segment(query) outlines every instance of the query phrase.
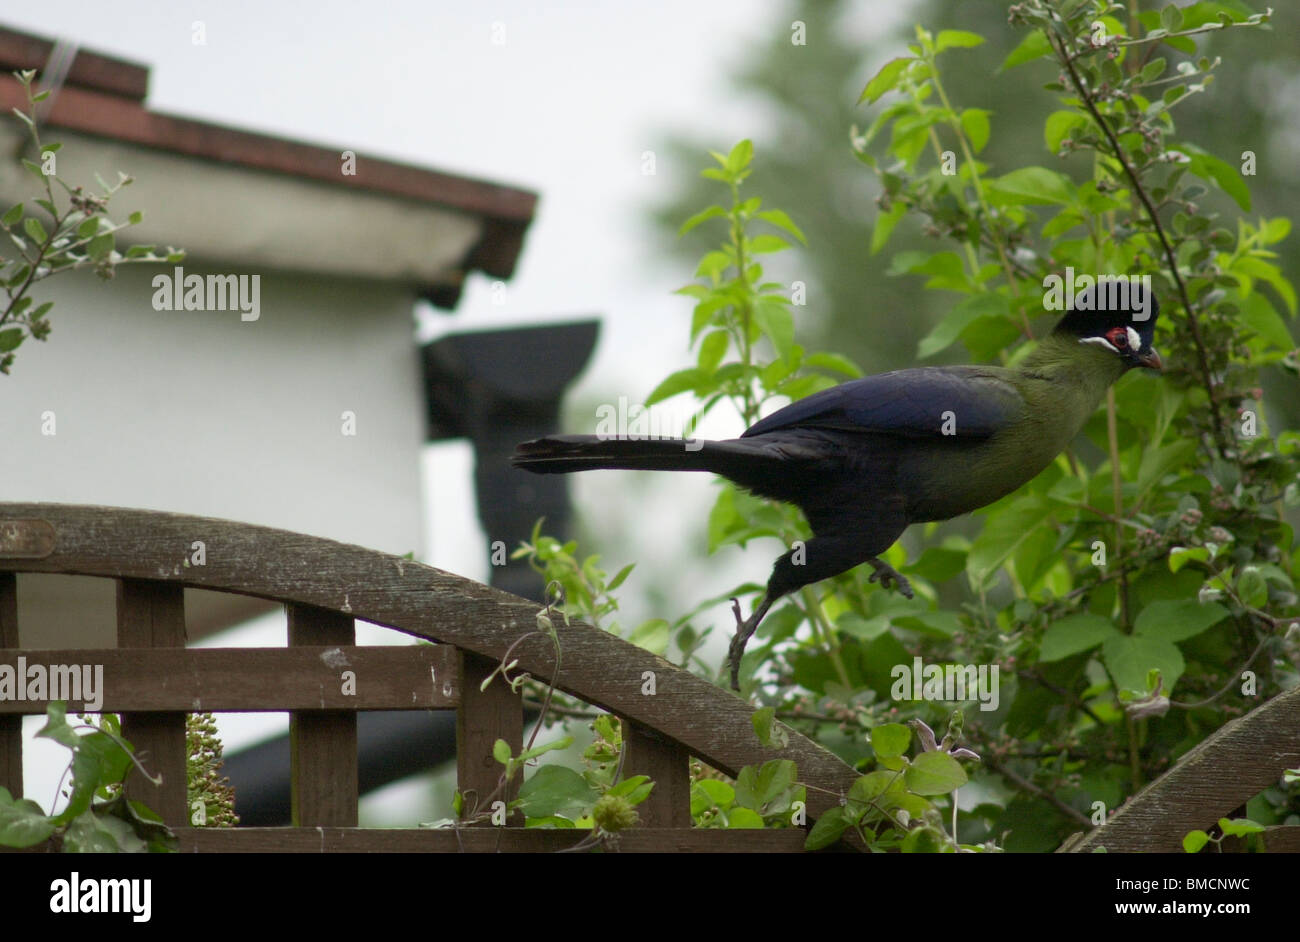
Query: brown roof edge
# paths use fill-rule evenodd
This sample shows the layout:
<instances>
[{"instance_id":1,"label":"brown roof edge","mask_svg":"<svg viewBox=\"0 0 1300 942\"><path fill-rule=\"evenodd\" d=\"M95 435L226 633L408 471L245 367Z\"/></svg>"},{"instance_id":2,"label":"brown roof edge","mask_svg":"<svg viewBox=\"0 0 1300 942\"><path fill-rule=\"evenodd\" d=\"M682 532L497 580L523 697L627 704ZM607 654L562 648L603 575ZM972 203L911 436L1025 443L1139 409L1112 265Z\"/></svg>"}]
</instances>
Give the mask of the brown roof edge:
<instances>
[{"instance_id":1,"label":"brown roof edge","mask_svg":"<svg viewBox=\"0 0 1300 942\"><path fill-rule=\"evenodd\" d=\"M143 104L149 69L129 62L83 51L78 53L65 83L45 118L47 125L191 157L304 178L425 202L484 217L484 234L465 259L465 268L477 268L497 278L512 275L526 230L535 213L538 197L535 192L403 163L357 154L354 174L344 175L342 154L347 148L332 148L149 111ZM43 68L52 46L48 40L0 27L0 97L0 109L27 108L20 84L8 72L17 68Z\"/></svg>"},{"instance_id":2,"label":"brown roof edge","mask_svg":"<svg viewBox=\"0 0 1300 942\"><path fill-rule=\"evenodd\" d=\"M89 88L143 102L148 92L149 68L134 62L89 51L78 51L65 80L67 85ZM42 70L49 61L55 42L31 34L3 26L0 30L0 66L6 73L18 70Z\"/></svg>"}]
</instances>

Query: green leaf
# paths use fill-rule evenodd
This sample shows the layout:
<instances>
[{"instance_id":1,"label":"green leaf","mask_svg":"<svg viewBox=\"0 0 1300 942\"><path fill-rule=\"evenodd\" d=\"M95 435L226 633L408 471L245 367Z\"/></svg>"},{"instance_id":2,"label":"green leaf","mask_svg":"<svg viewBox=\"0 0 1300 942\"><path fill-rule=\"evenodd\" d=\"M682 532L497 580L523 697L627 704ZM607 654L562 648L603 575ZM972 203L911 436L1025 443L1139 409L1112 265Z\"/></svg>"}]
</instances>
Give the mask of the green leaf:
<instances>
[{"instance_id":1,"label":"green leaf","mask_svg":"<svg viewBox=\"0 0 1300 942\"><path fill-rule=\"evenodd\" d=\"M0 219L4 226L9 227L16 225L22 219L23 215L24 207L23 203L18 203L9 209Z\"/></svg>"},{"instance_id":2,"label":"green leaf","mask_svg":"<svg viewBox=\"0 0 1300 942\"><path fill-rule=\"evenodd\" d=\"M753 155L753 148L752 141L748 139L743 139L733 146L725 161L725 169L732 174L738 174L749 166Z\"/></svg>"},{"instance_id":3,"label":"green leaf","mask_svg":"<svg viewBox=\"0 0 1300 942\"><path fill-rule=\"evenodd\" d=\"M727 211L721 206L714 205L688 218L677 231L679 237L691 231L704 222L714 218L723 217L728 215Z\"/></svg>"},{"instance_id":4,"label":"green leaf","mask_svg":"<svg viewBox=\"0 0 1300 942\"><path fill-rule=\"evenodd\" d=\"M0 354L7 353L17 348L22 343L25 338L24 332L22 328L15 327L2 330L0 330Z\"/></svg>"},{"instance_id":5,"label":"green leaf","mask_svg":"<svg viewBox=\"0 0 1300 942\"><path fill-rule=\"evenodd\" d=\"M701 779L695 783L692 789L692 814L695 815L708 807L715 806L725 811L733 805L735 800L735 791L730 784L714 779ZM698 791L699 795L694 794Z\"/></svg>"},{"instance_id":6,"label":"green leaf","mask_svg":"<svg viewBox=\"0 0 1300 942\"><path fill-rule=\"evenodd\" d=\"M857 105L864 102L873 103L884 94L895 89L904 71L914 59L910 57L894 58L886 63L867 84L858 100Z\"/></svg>"},{"instance_id":7,"label":"green leaf","mask_svg":"<svg viewBox=\"0 0 1300 942\"><path fill-rule=\"evenodd\" d=\"M801 243L806 245L807 241L805 236L788 214L778 208L757 212L756 217L782 229L794 237Z\"/></svg>"},{"instance_id":8,"label":"green leaf","mask_svg":"<svg viewBox=\"0 0 1300 942\"><path fill-rule=\"evenodd\" d=\"M92 238L87 247L87 253L92 260L98 261L107 257L113 250L115 243L115 236L111 233L105 233Z\"/></svg>"},{"instance_id":9,"label":"green leaf","mask_svg":"<svg viewBox=\"0 0 1300 942\"><path fill-rule=\"evenodd\" d=\"M983 37L972 32L957 30L943 30L938 33L935 42L935 53L941 52L948 48L966 48L978 46L985 42Z\"/></svg>"},{"instance_id":10,"label":"green leaf","mask_svg":"<svg viewBox=\"0 0 1300 942\"><path fill-rule=\"evenodd\" d=\"M1209 557L1209 551L1204 547L1187 548L1183 547L1175 547L1170 550L1168 561L1169 570L1173 573L1178 573L1188 562L1195 561L1205 562Z\"/></svg>"},{"instance_id":11,"label":"green leaf","mask_svg":"<svg viewBox=\"0 0 1300 942\"><path fill-rule=\"evenodd\" d=\"M1068 204L1074 200L1073 186L1067 176L1042 167L1032 166L1017 169L991 181L989 185L990 190L1005 202L1012 204Z\"/></svg>"},{"instance_id":12,"label":"green leaf","mask_svg":"<svg viewBox=\"0 0 1300 942\"><path fill-rule=\"evenodd\" d=\"M1028 495L990 513L983 528L973 542L966 561L966 573L973 587L983 587L1008 557L1012 555L1036 528L1050 516L1051 504L1038 495Z\"/></svg>"},{"instance_id":13,"label":"green leaf","mask_svg":"<svg viewBox=\"0 0 1300 942\"><path fill-rule=\"evenodd\" d=\"M726 812L728 829L762 829L764 825L763 819L757 812L745 807L736 807Z\"/></svg>"},{"instance_id":14,"label":"green leaf","mask_svg":"<svg viewBox=\"0 0 1300 942\"><path fill-rule=\"evenodd\" d=\"M697 368L690 368L673 373L659 384L646 399L644 404L648 407L678 394L694 389L708 377Z\"/></svg>"},{"instance_id":15,"label":"green leaf","mask_svg":"<svg viewBox=\"0 0 1300 942\"><path fill-rule=\"evenodd\" d=\"M1237 580L1237 593L1243 603L1247 606L1254 608L1262 608L1268 604L1268 590L1266 581L1258 566L1251 565L1242 568Z\"/></svg>"},{"instance_id":16,"label":"green leaf","mask_svg":"<svg viewBox=\"0 0 1300 942\"><path fill-rule=\"evenodd\" d=\"M1216 603L1202 605L1194 599L1184 599L1171 601L1156 601L1149 604L1139 613L1134 623L1135 634L1168 642L1177 642L1196 636L1224 619L1228 614L1227 610ZM1172 687L1172 682L1166 673L1166 683Z\"/></svg>"},{"instance_id":17,"label":"green leaf","mask_svg":"<svg viewBox=\"0 0 1300 942\"><path fill-rule=\"evenodd\" d=\"M750 239L748 245L751 254L759 254L783 251L791 247L789 243L783 237L770 233L762 233Z\"/></svg>"},{"instance_id":18,"label":"green leaf","mask_svg":"<svg viewBox=\"0 0 1300 942\"><path fill-rule=\"evenodd\" d=\"M934 546L926 548L915 562L903 568L906 573L913 574L932 582L943 582L955 577L964 570L967 554L965 550Z\"/></svg>"},{"instance_id":19,"label":"green leaf","mask_svg":"<svg viewBox=\"0 0 1300 942\"><path fill-rule=\"evenodd\" d=\"M1026 36L1006 58L999 67L999 72L1005 71L1016 66L1050 55L1052 51L1050 43L1042 30L1035 30Z\"/></svg>"},{"instance_id":20,"label":"green leaf","mask_svg":"<svg viewBox=\"0 0 1300 942\"><path fill-rule=\"evenodd\" d=\"M27 217L24 221L24 229L28 236L35 242L42 245L48 239L48 234L39 220L35 217Z\"/></svg>"},{"instance_id":21,"label":"green leaf","mask_svg":"<svg viewBox=\"0 0 1300 942\"><path fill-rule=\"evenodd\" d=\"M1109 638L1120 633L1111 620L1095 614L1076 614L1064 617L1051 624L1044 633L1040 646L1039 660L1043 662L1057 661L1092 648L1104 642Z\"/></svg>"},{"instance_id":22,"label":"green leaf","mask_svg":"<svg viewBox=\"0 0 1300 942\"><path fill-rule=\"evenodd\" d=\"M862 369L855 363L847 357L836 353L821 352L809 355L803 363L808 367L832 370L853 378L859 378L864 375Z\"/></svg>"},{"instance_id":23,"label":"green leaf","mask_svg":"<svg viewBox=\"0 0 1300 942\"><path fill-rule=\"evenodd\" d=\"M1167 640L1136 634L1129 636L1117 634L1103 642L1102 658L1119 691L1125 689L1141 692L1146 690L1148 672L1153 669L1159 669L1164 679L1164 693L1168 694L1172 690L1185 669L1185 662L1178 648Z\"/></svg>"},{"instance_id":24,"label":"green leaf","mask_svg":"<svg viewBox=\"0 0 1300 942\"><path fill-rule=\"evenodd\" d=\"M1003 296L993 292L984 292L967 296L957 303L918 344L917 357L923 359L942 351L954 343L968 326L979 318L988 316L1005 317L1010 315L1009 301Z\"/></svg>"},{"instance_id":25,"label":"green leaf","mask_svg":"<svg viewBox=\"0 0 1300 942\"><path fill-rule=\"evenodd\" d=\"M959 761L945 752L922 752L916 757L904 772L904 781L908 790L917 795L928 796L949 793L967 784L968 778Z\"/></svg>"},{"instance_id":26,"label":"green leaf","mask_svg":"<svg viewBox=\"0 0 1300 942\"><path fill-rule=\"evenodd\" d=\"M870 247L870 254L875 255L887 243L890 236L898 223L905 216L907 208L906 204L900 200L893 203L888 211L879 214L873 232Z\"/></svg>"},{"instance_id":27,"label":"green leaf","mask_svg":"<svg viewBox=\"0 0 1300 942\"><path fill-rule=\"evenodd\" d=\"M849 825L848 821L841 807L835 806L826 811L814 824L805 841L805 850L812 851L827 847L837 842Z\"/></svg>"},{"instance_id":28,"label":"green leaf","mask_svg":"<svg viewBox=\"0 0 1300 942\"><path fill-rule=\"evenodd\" d=\"M1265 826L1251 820L1243 818L1230 819L1222 818L1218 822L1224 836L1235 836L1242 837L1252 834L1262 833L1266 830Z\"/></svg>"},{"instance_id":29,"label":"green leaf","mask_svg":"<svg viewBox=\"0 0 1300 942\"><path fill-rule=\"evenodd\" d=\"M47 723L35 736L50 739L66 747L75 748L80 742L81 737L69 726L66 720L67 703L63 701L52 701L46 706Z\"/></svg>"},{"instance_id":30,"label":"green leaf","mask_svg":"<svg viewBox=\"0 0 1300 942\"><path fill-rule=\"evenodd\" d=\"M793 346L794 336L793 316L786 305L761 298L754 306L754 319L759 328L772 342L779 357L788 359Z\"/></svg>"},{"instance_id":31,"label":"green leaf","mask_svg":"<svg viewBox=\"0 0 1300 942\"><path fill-rule=\"evenodd\" d=\"M942 638L951 638L963 629L963 625L957 613L949 610L940 610L931 612L922 612L912 615L895 616L894 622L898 627L919 632L931 637Z\"/></svg>"},{"instance_id":32,"label":"green leaf","mask_svg":"<svg viewBox=\"0 0 1300 942\"><path fill-rule=\"evenodd\" d=\"M1291 315L1295 315L1297 308L1297 298L1295 290L1288 280L1282 276L1280 269L1275 265L1255 256L1242 256L1233 263L1231 270L1233 275L1262 280L1274 287L1286 304Z\"/></svg>"},{"instance_id":33,"label":"green leaf","mask_svg":"<svg viewBox=\"0 0 1300 942\"><path fill-rule=\"evenodd\" d=\"M1162 9L1160 15L1161 21L1163 28L1169 32L1177 32L1181 28L1183 19L1182 13L1178 6L1171 3Z\"/></svg>"},{"instance_id":34,"label":"green leaf","mask_svg":"<svg viewBox=\"0 0 1300 942\"><path fill-rule=\"evenodd\" d=\"M1245 211L1249 211L1251 207L1251 198L1249 189L1236 168L1195 145L1185 142L1178 145L1178 150L1188 155L1190 159L1188 166L1189 171L1203 179L1215 182Z\"/></svg>"},{"instance_id":35,"label":"green leaf","mask_svg":"<svg viewBox=\"0 0 1300 942\"><path fill-rule=\"evenodd\" d=\"M1276 350L1287 351L1295 348L1295 343L1285 323L1266 296L1259 292L1253 292L1239 303L1242 323L1253 331L1270 346Z\"/></svg>"},{"instance_id":36,"label":"green leaf","mask_svg":"<svg viewBox=\"0 0 1300 942\"><path fill-rule=\"evenodd\" d=\"M709 375L714 373L725 355L730 341L730 335L724 330L715 330L706 335L701 343L697 359L699 370L703 373Z\"/></svg>"},{"instance_id":37,"label":"green leaf","mask_svg":"<svg viewBox=\"0 0 1300 942\"><path fill-rule=\"evenodd\" d=\"M643 623L634 630L627 639L630 643L663 657L667 649L670 638L670 625L665 619L653 619Z\"/></svg>"},{"instance_id":38,"label":"green leaf","mask_svg":"<svg viewBox=\"0 0 1300 942\"><path fill-rule=\"evenodd\" d=\"M737 804L763 814L767 812L767 806L785 797L796 787L797 772L795 763L788 759L768 760L758 767L748 766L742 768L736 780L735 793Z\"/></svg>"},{"instance_id":39,"label":"green leaf","mask_svg":"<svg viewBox=\"0 0 1300 942\"><path fill-rule=\"evenodd\" d=\"M135 211L130 214L128 218L128 225L137 225L143 221L143 212Z\"/></svg>"},{"instance_id":40,"label":"green leaf","mask_svg":"<svg viewBox=\"0 0 1300 942\"><path fill-rule=\"evenodd\" d=\"M605 794L627 798L632 805L637 805L645 801L653 791L654 783L645 775L636 775L625 779L608 790Z\"/></svg>"},{"instance_id":41,"label":"green leaf","mask_svg":"<svg viewBox=\"0 0 1300 942\"><path fill-rule=\"evenodd\" d=\"M559 815L573 820L589 812L599 795L596 789L592 786L576 771L560 765L545 765L538 769L519 789L520 807L528 817L541 818Z\"/></svg>"},{"instance_id":42,"label":"green leaf","mask_svg":"<svg viewBox=\"0 0 1300 942\"><path fill-rule=\"evenodd\" d=\"M1158 57L1150 62L1142 68L1140 75L1140 82L1145 83L1151 82L1159 78L1164 72L1167 66L1166 60L1162 57Z\"/></svg>"},{"instance_id":43,"label":"green leaf","mask_svg":"<svg viewBox=\"0 0 1300 942\"><path fill-rule=\"evenodd\" d=\"M904 755L911 743L912 734L910 729L906 725L895 723L889 723L874 727L871 732L872 747L878 759L896 758Z\"/></svg>"},{"instance_id":44,"label":"green leaf","mask_svg":"<svg viewBox=\"0 0 1300 942\"><path fill-rule=\"evenodd\" d=\"M96 216L92 216L85 219L77 228L76 233L78 239L85 239L94 236L98 231L100 223L100 218Z\"/></svg>"},{"instance_id":45,"label":"green leaf","mask_svg":"<svg viewBox=\"0 0 1300 942\"><path fill-rule=\"evenodd\" d=\"M622 568L606 586L606 592L612 592L620 587L633 570L636 564L632 563Z\"/></svg>"},{"instance_id":46,"label":"green leaf","mask_svg":"<svg viewBox=\"0 0 1300 942\"><path fill-rule=\"evenodd\" d=\"M978 154L986 145L990 135L990 127L989 116L992 112L985 109L969 108L961 112L960 121L964 132L970 141L973 151Z\"/></svg>"},{"instance_id":47,"label":"green leaf","mask_svg":"<svg viewBox=\"0 0 1300 942\"><path fill-rule=\"evenodd\" d=\"M48 839L57 827L54 820L45 814L38 804L28 799L14 800L6 788L0 786L0 846L15 847L29 847Z\"/></svg>"},{"instance_id":48,"label":"green leaf","mask_svg":"<svg viewBox=\"0 0 1300 942\"><path fill-rule=\"evenodd\" d=\"M110 815L98 815L87 809L71 821L64 835L64 851L74 853L102 853L143 852L147 849L144 841L135 834L126 822Z\"/></svg>"},{"instance_id":49,"label":"green leaf","mask_svg":"<svg viewBox=\"0 0 1300 942\"><path fill-rule=\"evenodd\" d=\"M506 764L511 759L512 755L511 749L507 742L502 739L498 739L494 742L493 751L493 755L496 761L502 764Z\"/></svg>"},{"instance_id":50,"label":"green leaf","mask_svg":"<svg viewBox=\"0 0 1300 942\"><path fill-rule=\"evenodd\" d=\"M523 751L516 758L521 761L535 758L548 752L566 749L572 745L574 741L572 736L566 736Z\"/></svg>"},{"instance_id":51,"label":"green leaf","mask_svg":"<svg viewBox=\"0 0 1300 942\"><path fill-rule=\"evenodd\" d=\"M1088 124L1088 119L1076 111L1063 110L1052 113L1046 120L1044 130L1044 138L1047 149L1053 154L1059 153L1062 142L1074 129Z\"/></svg>"},{"instance_id":52,"label":"green leaf","mask_svg":"<svg viewBox=\"0 0 1300 942\"><path fill-rule=\"evenodd\" d=\"M781 749L788 745L789 737L785 729L775 718L775 708L768 706L755 711L751 718L751 723L760 742L764 747Z\"/></svg>"},{"instance_id":53,"label":"green leaf","mask_svg":"<svg viewBox=\"0 0 1300 942\"><path fill-rule=\"evenodd\" d=\"M1209 842L1209 836L1205 831L1197 829L1189 832L1183 839L1182 844L1184 851L1191 854L1197 853Z\"/></svg>"}]
</instances>

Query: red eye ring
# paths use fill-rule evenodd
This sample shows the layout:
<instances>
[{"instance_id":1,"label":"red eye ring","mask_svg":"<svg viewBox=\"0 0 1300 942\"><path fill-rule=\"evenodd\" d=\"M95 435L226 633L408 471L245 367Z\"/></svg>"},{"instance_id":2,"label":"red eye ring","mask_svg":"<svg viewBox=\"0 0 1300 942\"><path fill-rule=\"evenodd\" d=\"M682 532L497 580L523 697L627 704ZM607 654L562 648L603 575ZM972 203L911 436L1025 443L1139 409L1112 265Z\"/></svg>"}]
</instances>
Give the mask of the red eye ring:
<instances>
[{"instance_id":1,"label":"red eye ring","mask_svg":"<svg viewBox=\"0 0 1300 942\"><path fill-rule=\"evenodd\" d=\"M1128 333L1126 327L1116 327L1109 330L1106 335L1108 340L1117 348L1122 350L1128 348Z\"/></svg>"}]
</instances>

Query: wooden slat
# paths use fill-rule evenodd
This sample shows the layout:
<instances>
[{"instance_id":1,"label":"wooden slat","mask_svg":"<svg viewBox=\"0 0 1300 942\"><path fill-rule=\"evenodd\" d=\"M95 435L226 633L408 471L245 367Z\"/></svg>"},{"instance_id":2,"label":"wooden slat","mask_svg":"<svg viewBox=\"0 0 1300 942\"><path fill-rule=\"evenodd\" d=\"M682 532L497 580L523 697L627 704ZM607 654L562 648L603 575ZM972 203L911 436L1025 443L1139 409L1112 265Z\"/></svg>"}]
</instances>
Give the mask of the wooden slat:
<instances>
[{"instance_id":1,"label":"wooden slat","mask_svg":"<svg viewBox=\"0 0 1300 942\"><path fill-rule=\"evenodd\" d=\"M1266 851L1272 853L1300 853L1300 826L1274 826L1266 828L1263 837L1263 842Z\"/></svg>"},{"instance_id":2,"label":"wooden slat","mask_svg":"<svg viewBox=\"0 0 1300 942\"><path fill-rule=\"evenodd\" d=\"M358 765L356 712L340 711L291 712L290 718L291 786L292 822L299 827L355 827L358 820ZM288 639L290 647L330 645L351 646L355 644L355 625L352 617L312 606L288 605ZM338 665L335 682L340 690L348 680L349 667Z\"/></svg>"},{"instance_id":3,"label":"wooden slat","mask_svg":"<svg viewBox=\"0 0 1300 942\"><path fill-rule=\"evenodd\" d=\"M169 825L176 826L188 821L186 763L185 712L133 713L122 713L122 731L149 772L156 777L161 776L161 783L156 785L134 769L127 779L127 793L132 798L143 802ZM124 648L142 648L185 647L183 587L179 584L127 579L118 582L117 598L118 646Z\"/></svg>"},{"instance_id":4,"label":"wooden slat","mask_svg":"<svg viewBox=\"0 0 1300 942\"><path fill-rule=\"evenodd\" d=\"M23 796L22 739L22 715L0 715L0 786L8 789L11 795L16 798ZM18 647L20 643L18 630L16 576L12 573L0 572L0 647ZM8 705L8 701L0 701L0 711Z\"/></svg>"},{"instance_id":5,"label":"wooden slat","mask_svg":"<svg viewBox=\"0 0 1300 942\"><path fill-rule=\"evenodd\" d=\"M643 774L649 776L655 784L648 798L637 807L642 825L649 828L689 828L692 822L690 804L689 753L681 746L645 727L628 720L623 720L624 747L627 751L623 772L625 778Z\"/></svg>"},{"instance_id":6,"label":"wooden slat","mask_svg":"<svg viewBox=\"0 0 1300 942\"><path fill-rule=\"evenodd\" d=\"M497 666L497 662L469 652L462 652L462 702L457 714L457 760L458 788L464 798L463 815L468 818L476 809L480 812L490 810L488 800L510 802L518 791L518 777L504 793L494 796L504 768L493 756L493 746L499 738L510 744L512 755L517 755L522 751L523 731L522 698L497 676L485 690L480 690L481 684ZM506 825L523 825L522 814L515 812L506 817Z\"/></svg>"},{"instance_id":7,"label":"wooden slat","mask_svg":"<svg viewBox=\"0 0 1300 942\"><path fill-rule=\"evenodd\" d=\"M0 570L68 573L114 577L163 578L193 587L222 590L343 610L358 618L497 659L522 636L535 629L538 603L396 556L280 530L206 518L120 508L0 502L0 523L7 519L45 519L55 528L58 543L51 554L41 559L0 560ZM565 668L557 682L560 689L602 708L660 731L718 770L734 776L741 767L780 757L796 761L801 781L807 782L810 818L837 804L859 774L832 753L793 731L784 749L767 749L758 742L750 722L753 706L704 679L592 626L576 622L560 627ZM555 669L550 640L535 636L514 648L519 670L547 679ZM206 566L179 566L179 550L201 537L207 545ZM648 671L654 680L654 695L646 694Z\"/></svg>"},{"instance_id":8,"label":"wooden slat","mask_svg":"<svg viewBox=\"0 0 1300 942\"><path fill-rule=\"evenodd\" d=\"M1105 825L1065 842L1062 851L1089 852L1104 846L1108 852L1180 852L1183 835L1194 829L1207 829L1228 813L1280 779L1284 769L1300 766L1300 687L1293 688L1222 727L1183 756L1178 763L1124 804Z\"/></svg>"},{"instance_id":9,"label":"wooden slat","mask_svg":"<svg viewBox=\"0 0 1300 942\"><path fill-rule=\"evenodd\" d=\"M361 710L452 709L459 703L456 649L443 645L377 646L333 646L284 648L180 649L0 649L0 669L7 665L20 674L39 666L49 678L57 675L50 669L82 666L71 698L65 688L47 690L46 699L69 699L71 712L172 711L209 712L242 712L308 710ZM39 714L45 712L46 700L0 700L0 714ZM356 675L355 696L344 690L339 676L344 669ZM102 702L86 707L87 693ZM89 669L91 688L81 687Z\"/></svg>"},{"instance_id":10,"label":"wooden slat","mask_svg":"<svg viewBox=\"0 0 1300 942\"><path fill-rule=\"evenodd\" d=\"M394 829L188 828L177 829L182 852L358 853L375 852L403 853L510 852L553 852L570 848L591 833L585 829L499 828L463 828L459 834L449 829ZM802 829L655 829L639 827L620 833L616 850L627 853L802 853L806 834Z\"/></svg>"}]
</instances>

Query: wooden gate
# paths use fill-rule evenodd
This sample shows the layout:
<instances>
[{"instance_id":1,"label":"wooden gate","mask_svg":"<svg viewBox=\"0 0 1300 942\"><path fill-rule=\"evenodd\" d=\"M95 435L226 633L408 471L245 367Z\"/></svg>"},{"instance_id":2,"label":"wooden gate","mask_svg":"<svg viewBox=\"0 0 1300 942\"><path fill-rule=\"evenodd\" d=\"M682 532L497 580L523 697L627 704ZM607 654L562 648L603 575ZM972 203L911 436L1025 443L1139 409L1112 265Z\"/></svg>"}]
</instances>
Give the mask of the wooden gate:
<instances>
[{"instance_id":1,"label":"wooden gate","mask_svg":"<svg viewBox=\"0 0 1300 942\"><path fill-rule=\"evenodd\" d=\"M545 851L570 847L588 832L514 826L460 829L358 829L356 710L456 709L459 789L484 796L496 789L501 770L491 751L498 737L521 751L524 715L521 697L498 679L481 692L480 685L515 641L536 627L535 603L401 557L276 529L201 517L111 507L0 503L0 662L104 665L102 712L121 713L124 733L163 784L130 778L127 790L161 815L187 851ZM834 755L792 730L785 749L766 749L756 741L749 704L699 677L592 626L576 623L559 628L563 658L557 688L622 718L627 748L625 775L648 774L657 785L639 809L643 826L620 833L620 848L637 851L802 851L805 831L693 829L688 764L691 755L734 777L740 768L775 758L793 759L807 788L810 823L849 789L857 774ZM185 713L282 710L290 712L293 828L196 828L187 826ZM50 650L18 643L16 572L82 575L116 580L117 649ZM286 648L186 649L184 587L239 593L283 603L289 613ZM0 784L22 795L21 713L44 713L44 702L0 701ZM536 635L513 649L519 670L550 680L556 660L549 640ZM398 647L355 646L355 618L388 627L436 644ZM340 673L355 672L356 695L342 695ZM202 544L204 565L190 565L196 544Z\"/></svg>"}]
</instances>

